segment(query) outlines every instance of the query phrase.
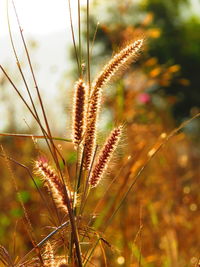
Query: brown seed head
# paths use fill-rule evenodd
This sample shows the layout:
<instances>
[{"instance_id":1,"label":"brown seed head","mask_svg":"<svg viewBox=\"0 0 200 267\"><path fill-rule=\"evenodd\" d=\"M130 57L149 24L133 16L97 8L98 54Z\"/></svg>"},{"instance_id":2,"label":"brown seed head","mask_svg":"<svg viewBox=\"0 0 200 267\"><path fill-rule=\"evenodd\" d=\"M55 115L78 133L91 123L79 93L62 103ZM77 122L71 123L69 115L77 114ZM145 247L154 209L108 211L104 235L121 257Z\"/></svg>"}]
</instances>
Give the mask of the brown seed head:
<instances>
[{"instance_id":1,"label":"brown seed head","mask_svg":"<svg viewBox=\"0 0 200 267\"><path fill-rule=\"evenodd\" d=\"M99 76L96 78L92 85L92 96L96 90L98 90L107 84L113 78L120 72L128 67L130 63L136 60L144 42L143 39L138 39L140 40L137 40L133 43L127 46L114 56L103 69Z\"/></svg>"},{"instance_id":2,"label":"brown seed head","mask_svg":"<svg viewBox=\"0 0 200 267\"><path fill-rule=\"evenodd\" d=\"M93 157L96 144L96 134L97 122L99 111L100 104L101 98L101 90L97 91L96 91L89 103L87 121L87 126L85 134L85 138L84 157L84 165L85 169L90 169L91 162Z\"/></svg>"},{"instance_id":3,"label":"brown seed head","mask_svg":"<svg viewBox=\"0 0 200 267\"><path fill-rule=\"evenodd\" d=\"M55 261L54 252L50 242L48 241L46 244L44 254L43 252L44 267L54 267L55 265Z\"/></svg>"},{"instance_id":4,"label":"brown seed head","mask_svg":"<svg viewBox=\"0 0 200 267\"><path fill-rule=\"evenodd\" d=\"M72 138L74 144L78 144L80 143L82 139L83 133L85 126L85 109L86 91L86 86L82 79L79 79L77 83L75 84L74 103L73 119Z\"/></svg>"},{"instance_id":5,"label":"brown seed head","mask_svg":"<svg viewBox=\"0 0 200 267\"><path fill-rule=\"evenodd\" d=\"M91 176L89 180L89 182L92 187L96 187L100 181L106 169L114 151L120 139L120 138L122 131L122 126L118 126L120 127L114 129L111 133L105 144L100 152L97 162L94 167L92 171Z\"/></svg>"},{"instance_id":6,"label":"brown seed head","mask_svg":"<svg viewBox=\"0 0 200 267\"><path fill-rule=\"evenodd\" d=\"M95 80L92 84L91 92L89 101L89 105L87 115L87 123L85 135L85 139L84 162L84 166L86 169L90 169L91 164L94 153L96 142L96 125L98 117L100 106L102 92L102 88L113 78L120 72L126 68L129 64L137 58L143 44L143 39L139 39L134 42L123 49L113 57L103 69L99 76Z\"/></svg>"},{"instance_id":7,"label":"brown seed head","mask_svg":"<svg viewBox=\"0 0 200 267\"><path fill-rule=\"evenodd\" d=\"M41 176L45 183L45 184L48 188L52 194L52 195L57 206L63 210L64 212L68 213L67 205L66 203L65 190L64 186L56 172L50 167L46 160L42 159L40 159L35 162L35 172ZM67 192L69 196L73 196L73 192L70 192L67 188Z\"/></svg>"}]
</instances>

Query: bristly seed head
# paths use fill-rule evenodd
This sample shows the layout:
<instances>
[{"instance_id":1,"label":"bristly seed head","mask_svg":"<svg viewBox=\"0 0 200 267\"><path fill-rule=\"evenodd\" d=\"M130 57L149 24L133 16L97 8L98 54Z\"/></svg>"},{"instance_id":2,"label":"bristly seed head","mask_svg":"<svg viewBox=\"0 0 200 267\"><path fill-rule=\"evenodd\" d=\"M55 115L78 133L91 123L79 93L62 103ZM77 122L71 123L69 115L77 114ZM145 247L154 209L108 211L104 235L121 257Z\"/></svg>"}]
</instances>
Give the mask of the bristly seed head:
<instances>
[{"instance_id":1,"label":"bristly seed head","mask_svg":"<svg viewBox=\"0 0 200 267\"><path fill-rule=\"evenodd\" d=\"M87 121L87 125L85 135L84 157L84 161L83 164L85 169L89 170L92 160L94 153L96 142L96 135L97 121L99 113L99 109L101 98L101 90L97 91L96 91L89 103Z\"/></svg>"},{"instance_id":2,"label":"bristly seed head","mask_svg":"<svg viewBox=\"0 0 200 267\"><path fill-rule=\"evenodd\" d=\"M95 80L92 85L92 89L91 96L93 95L96 90L98 90L104 86L121 71L125 69L129 64L137 59L138 55L141 50L144 40L142 39L138 39L133 43L127 46L114 56L103 69L100 74Z\"/></svg>"},{"instance_id":3,"label":"bristly seed head","mask_svg":"<svg viewBox=\"0 0 200 267\"><path fill-rule=\"evenodd\" d=\"M44 254L43 252L44 267L54 267L55 265L55 260L53 248L50 242L48 241L46 244Z\"/></svg>"},{"instance_id":4,"label":"bristly seed head","mask_svg":"<svg viewBox=\"0 0 200 267\"><path fill-rule=\"evenodd\" d=\"M58 208L60 208L66 213L68 213L67 205L66 201L64 184L61 181L59 177L55 171L49 165L46 159L42 158L39 158L35 163L35 173L40 175L44 181L45 184L52 194L54 200ZM73 192L72 192L68 190L70 189L66 188L68 194L71 199L72 199L73 195Z\"/></svg>"},{"instance_id":5,"label":"bristly seed head","mask_svg":"<svg viewBox=\"0 0 200 267\"><path fill-rule=\"evenodd\" d=\"M73 120L72 137L73 143L77 145L80 144L80 143L82 139L83 133L85 126L85 117L86 109L85 111L86 93L86 86L82 79L79 79L77 83L76 81L75 87L74 98L74 103Z\"/></svg>"},{"instance_id":6,"label":"bristly seed head","mask_svg":"<svg viewBox=\"0 0 200 267\"><path fill-rule=\"evenodd\" d=\"M43 252L42 256L44 263L42 266L47 267L66 267L68 266L66 258L66 256L56 256L54 255L54 251L53 247L49 241L46 244L44 254ZM41 266L39 265L33 265L36 266Z\"/></svg>"},{"instance_id":7,"label":"bristly seed head","mask_svg":"<svg viewBox=\"0 0 200 267\"><path fill-rule=\"evenodd\" d=\"M92 187L96 187L100 181L106 169L114 151L120 139L120 137L122 133L122 126L119 126L112 131L109 137L103 147L99 155L97 162L94 167L92 171L91 175L89 179L89 183L91 186Z\"/></svg>"},{"instance_id":8,"label":"bristly seed head","mask_svg":"<svg viewBox=\"0 0 200 267\"><path fill-rule=\"evenodd\" d=\"M90 168L95 149L96 141L96 130L97 126L96 125L99 113L102 91L103 86L104 86L122 70L124 70L132 61L136 60L143 44L143 39L139 39L134 42L123 49L113 57L103 69L99 76L95 80L92 85L87 115L87 122L85 134L84 162L84 167L89 170Z\"/></svg>"}]
</instances>

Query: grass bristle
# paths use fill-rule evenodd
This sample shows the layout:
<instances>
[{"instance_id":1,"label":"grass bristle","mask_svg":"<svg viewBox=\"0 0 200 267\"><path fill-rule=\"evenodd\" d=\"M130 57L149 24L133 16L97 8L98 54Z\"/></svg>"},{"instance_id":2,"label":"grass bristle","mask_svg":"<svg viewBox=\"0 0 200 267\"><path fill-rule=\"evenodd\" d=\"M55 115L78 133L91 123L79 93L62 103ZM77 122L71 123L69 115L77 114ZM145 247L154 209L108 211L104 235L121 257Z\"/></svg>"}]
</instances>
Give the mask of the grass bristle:
<instances>
[{"instance_id":1,"label":"grass bristle","mask_svg":"<svg viewBox=\"0 0 200 267\"><path fill-rule=\"evenodd\" d=\"M99 76L95 80L92 85L92 89L89 101L87 116L87 123L85 137L84 161L84 169L90 169L91 163L94 153L96 142L96 125L99 113L99 107L101 102L102 88L104 86L119 72L124 69L133 61L137 58L143 44L143 39L140 39L127 46L114 56L103 69Z\"/></svg>"},{"instance_id":2,"label":"grass bristle","mask_svg":"<svg viewBox=\"0 0 200 267\"><path fill-rule=\"evenodd\" d=\"M94 153L96 144L96 137L97 121L99 113L99 108L101 100L101 91L99 90L100 91L96 91L89 103L87 119L87 124L85 136L84 158L84 168L89 170L91 163Z\"/></svg>"},{"instance_id":3,"label":"grass bristle","mask_svg":"<svg viewBox=\"0 0 200 267\"><path fill-rule=\"evenodd\" d=\"M66 213L68 213L67 205L66 203L65 190L64 186L65 186L61 181L59 177L55 171L51 167L45 159L41 158L35 162L35 172L41 176L44 181L45 184L49 190L52 194L54 200L58 208L60 208ZM67 192L70 197L74 196L73 195L73 192L70 192L67 188Z\"/></svg>"},{"instance_id":4,"label":"grass bristle","mask_svg":"<svg viewBox=\"0 0 200 267\"><path fill-rule=\"evenodd\" d=\"M120 127L114 129L111 133L105 144L100 152L97 162L94 167L92 171L91 176L89 180L91 187L96 187L99 183L106 169L114 151L117 146L118 142L119 142L122 131L122 126L118 126Z\"/></svg>"},{"instance_id":5,"label":"grass bristle","mask_svg":"<svg viewBox=\"0 0 200 267\"><path fill-rule=\"evenodd\" d=\"M86 90L86 86L82 79L79 79L77 83L76 81L75 87L74 98L74 103L73 120L72 137L73 143L77 145L81 142L85 126L85 110Z\"/></svg>"},{"instance_id":6,"label":"grass bristle","mask_svg":"<svg viewBox=\"0 0 200 267\"><path fill-rule=\"evenodd\" d=\"M143 39L139 39L127 46L114 56L103 69L95 80L92 85L92 95L93 95L95 91L99 90L104 86L111 80L113 79L115 75L126 68L129 64L137 59L138 55L141 50L143 43Z\"/></svg>"},{"instance_id":7,"label":"grass bristle","mask_svg":"<svg viewBox=\"0 0 200 267\"><path fill-rule=\"evenodd\" d=\"M54 252L51 244L49 241L46 243L45 250L43 255L44 263L44 267L54 267L55 265L55 261Z\"/></svg>"}]
</instances>

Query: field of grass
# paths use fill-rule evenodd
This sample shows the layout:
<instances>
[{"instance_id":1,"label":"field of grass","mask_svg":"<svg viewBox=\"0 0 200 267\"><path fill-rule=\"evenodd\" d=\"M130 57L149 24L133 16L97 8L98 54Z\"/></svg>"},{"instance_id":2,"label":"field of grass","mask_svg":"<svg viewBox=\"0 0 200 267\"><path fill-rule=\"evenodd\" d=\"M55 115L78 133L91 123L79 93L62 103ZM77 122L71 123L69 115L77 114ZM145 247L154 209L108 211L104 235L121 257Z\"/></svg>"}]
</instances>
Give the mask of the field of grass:
<instances>
[{"instance_id":1,"label":"field of grass","mask_svg":"<svg viewBox=\"0 0 200 267\"><path fill-rule=\"evenodd\" d=\"M179 76L180 66L176 64L159 64L156 58L148 55L149 39L157 39L160 33L158 29L148 29L144 27L151 22L151 15L147 16L139 28L125 27L118 32L122 44L117 43L116 29L104 25L97 30L104 31L110 38L111 47L115 49L108 60L98 64L94 62L92 51L94 44L90 39L90 35L95 36L95 31L91 33L89 18L92 12L88 0L85 11L86 26L81 25L82 10L78 9L78 33L73 37L73 21L71 21L75 60L77 64L77 80L73 81L71 101L68 100L70 113L70 120L66 124L66 132L61 136L55 135L60 129L52 129L41 94L39 83L36 78L31 56L14 2L11 6L15 13L21 41L27 60L31 82L27 77L13 41L12 31L9 27L11 44L26 96L14 81L14 75L1 64L0 84L2 88L11 87L34 121L33 127L23 134L10 125L11 132L0 132L0 157L0 266L48 266L52 267L79 266L170 267L198 267L200 254L199 179L200 167L199 163L200 157L198 139L186 134L184 128L199 119L200 113L196 112L178 127L171 113L171 107L175 101L172 97L152 94L148 89L168 86L176 79L184 84L188 82Z\"/></svg>"}]
</instances>

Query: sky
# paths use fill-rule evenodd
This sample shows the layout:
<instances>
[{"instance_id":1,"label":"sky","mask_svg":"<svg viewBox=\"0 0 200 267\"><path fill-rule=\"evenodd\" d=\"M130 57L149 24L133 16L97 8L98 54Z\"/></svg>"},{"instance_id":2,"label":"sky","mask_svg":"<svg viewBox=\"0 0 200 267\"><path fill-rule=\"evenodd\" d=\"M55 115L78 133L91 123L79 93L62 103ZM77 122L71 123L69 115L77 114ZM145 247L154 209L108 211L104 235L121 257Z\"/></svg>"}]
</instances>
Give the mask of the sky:
<instances>
[{"instance_id":1,"label":"sky","mask_svg":"<svg viewBox=\"0 0 200 267\"><path fill-rule=\"evenodd\" d=\"M58 1L52 0L15 0L15 4L21 23L25 28L26 33L37 34L46 34L50 33L64 30L69 28L69 19L68 4L68 0L56 0ZM0 0L0 36L8 34L7 20L6 7L7 0ZM13 30L16 31L17 29L16 20L13 15L13 10L11 0L8 0L9 4L9 11L11 19ZM71 0L71 6L73 14L73 18L76 19L77 1ZM83 5L86 1L81 0L81 2Z\"/></svg>"},{"instance_id":2,"label":"sky","mask_svg":"<svg viewBox=\"0 0 200 267\"><path fill-rule=\"evenodd\" d=\"M60 89L60 84L62 80L62 75L69 71L71 66L67 47L72 44L72 43L69 19L68 0L15 0L15 4L20 21L21 26L23 30L24 35L29 47L29 40L34 40L37 44L36 49L33 50L29 48L29 52L33 63L37 79L40 89L44 95L49 97L44 97L44 101L48 100L46 105L51 117L56 117L58 112L61 114L62 110L57 111L61 105L59 105ZM18 83L17 69L13 52L11 46L8 29L7 20L7 11L6 13L7 0L0 0L0 63L8 70L10 77ZM15 44L19 58L23 63L25 56L22 43L20 38L19 31L11 2L10 0L9 1L9 14L11 27ZM28 126L24 123L23 106L16 101L16 94L10 87L6 90L13 107L16 111L14 116L19 116L14 119L19 122L19 128L27 127ZM73 22L77 23L77 7L76 5L77 1L71 0ZM1 92L0 101L0 112L3 117L7 117L7 108L2 101L3 97L2 96L3 92ZM30 71L25 67L26 78L31 82ZM6 125L6 120L0 120L0 129L3 129ZM63 126L66 122L65 114L63 114ZM54 126L58 128L59 127L55 120ZM20 85L21 89L23 92L23 86ZM68 86L67 84L66 84L66 91ZM31 85L33 90L34 90L33 85ZM83 0L80 2L84 4Z\"/></svg>"},{"instance_id":3,"label":"sky","mask_svg":"<svg viewBox=\"0 0 200 267\"><path fill-rule=\"evenodd\" d=\"M21 23L25 28L26 33L37 34L46 34L60 31L69 30L69 23L68 0L15 0L15 3ZM4 35L8 34L7 20L6 16L6 6L7 0L0 0L0 39ZM200 0L191 0L192 5L191 11L198 15L200 11ZM13 15L11 0L8 0L9 4L9 8L10 16L12 19L12 26L14 31L18 30L17 29L16 21ZM71 4L73 15L74 22L76 20L77 0L71 0ZM87 0L81 0L81 4L85 4Z\"/></svg>"}]
</instances>

